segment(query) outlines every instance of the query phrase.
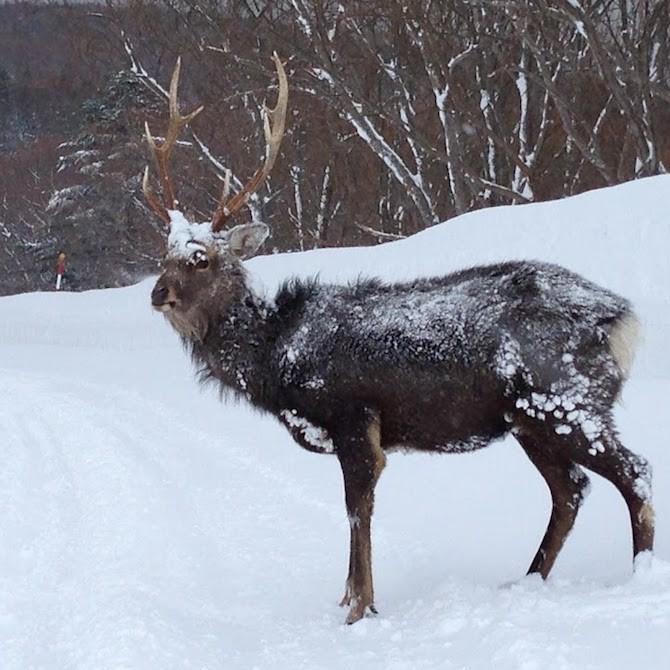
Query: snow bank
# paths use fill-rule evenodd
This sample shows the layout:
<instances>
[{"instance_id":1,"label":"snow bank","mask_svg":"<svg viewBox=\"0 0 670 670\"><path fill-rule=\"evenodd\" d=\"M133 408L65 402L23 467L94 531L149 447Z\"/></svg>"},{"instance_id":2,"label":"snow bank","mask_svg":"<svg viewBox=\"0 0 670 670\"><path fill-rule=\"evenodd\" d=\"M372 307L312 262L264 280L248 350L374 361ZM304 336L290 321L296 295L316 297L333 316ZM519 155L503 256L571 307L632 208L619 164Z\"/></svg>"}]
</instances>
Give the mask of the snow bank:
<instances>
[{"instance_id":1,"label":"snow bank","mask_svg":"<svg viewBox=\"0 0 670 670\"><path fill-rule=\"evenodd\" d=\"M0 420L3 458L0 467L0 669L134 669L365 668L400 670L431 668L524 670L666 668L670 624L670 464L663 424L670 388L668 261L670 224L665 213L670 177L658 177L557 202L472 213L406 240L369 249L328 250L257 258L248 267L268 291L290 273L342 280L365 273L392 279L441 273L467 265L509 258L555 260L633 299L646 325L646 339L617 416L625 443L653 462L658 523L657 559L645 571L630 577L630 533L623 503L611 486L594 477L594 486L548 584L521 578L546 526L550 503L543 483L512 439L472 455L434 457L394 454L380 482L373 540L378 616L348 628L336 603L344 586L349 533L336 461L298 449L280 425L239 405L221 406L215 392L197 390L189 363L169 327L148 308L152 279L130 288L75 294L33 294L0 299Z\"/></svg>"}]
</instances>

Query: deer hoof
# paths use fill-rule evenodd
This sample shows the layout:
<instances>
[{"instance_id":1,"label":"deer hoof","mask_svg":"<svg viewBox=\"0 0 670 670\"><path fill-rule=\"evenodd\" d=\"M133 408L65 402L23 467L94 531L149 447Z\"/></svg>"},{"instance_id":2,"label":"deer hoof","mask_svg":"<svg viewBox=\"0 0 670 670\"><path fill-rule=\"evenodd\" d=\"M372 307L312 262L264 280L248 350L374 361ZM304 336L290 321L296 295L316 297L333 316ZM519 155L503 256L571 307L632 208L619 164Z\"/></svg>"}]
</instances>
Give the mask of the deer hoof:
<instances>
[{"instance_id":1,"label":"deer hoof","mask_svg":"<svg viewBox=\"0 0 670 670\"><path fill-rule=\"evenodd\" d=\"M371 614L376 614L378 613L373 603L366 603L364 600L356 598L352 598L352 604L345 622L348 625L354 624L365 616L368 609Z\"/></svg>"}]
</instances>

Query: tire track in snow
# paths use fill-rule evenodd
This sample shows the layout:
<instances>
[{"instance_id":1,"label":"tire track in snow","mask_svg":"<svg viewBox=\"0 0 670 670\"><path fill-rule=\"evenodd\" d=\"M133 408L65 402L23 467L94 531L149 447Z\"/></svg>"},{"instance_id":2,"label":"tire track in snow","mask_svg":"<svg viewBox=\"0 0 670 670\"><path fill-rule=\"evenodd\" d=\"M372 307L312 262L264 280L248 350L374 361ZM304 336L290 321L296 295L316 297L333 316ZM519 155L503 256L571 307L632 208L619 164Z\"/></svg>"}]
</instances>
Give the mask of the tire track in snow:
<instances>
[{"instance_id":1,"label":"tire track in snow","mask_svg":"<svg viewBox=\"0 0 670 670\"><path fill-rule=\"evenodd\" d=\"M210 628L217 622L228 627L257 617L274 578L253 573L259 535L267 534L271 548L281 521L283 535L296 532L289 519L273 516L268 501L279 497L324 510L322 502L306 499L290 480L260 466L254 456L237 445L227 448L225 435L214 446L211 434L179 421L170 409L122 389L112 391L106 386L3 371L5 389L12 402L0 405L0 424L7 427L6 465L2 469L2 506L18 518L4 552L15 553L20 542L24 555L11 578L0 579L1 599L10 605L14 630L24 631L2 647L8 661L2 667L69 666L85 628L92 641L83 665L105 656L120 662L136 648L127 641L141 629L158 640L156 631L170 628L170 620L159 614L167 582L176 602L188 592L190 602L183 632L172 637L175 655L189 646L183 634L201 620L203 630L210 629L210 646L222 643ZM293 542L284 543L284 558L273 557L288 565ZM37 602L43 613L36 625L32 610ZM240 605L239 591L247 590L249 606ZM265 491L260 500L256 489L243 488L250 481ZM236 589L221 583L232 578L238 581ZM37 512L31 524L26 516L26 509ZM235 514L226 513L232 503L239 503ZM62 650L48 660L51 646ZM168 653L162 643L158 656ZM20 654L31 649L29 660ZM153 603L150 610L138 602ZM268 617L275 607L267 605Z\"/></svg>"}]
</instances>

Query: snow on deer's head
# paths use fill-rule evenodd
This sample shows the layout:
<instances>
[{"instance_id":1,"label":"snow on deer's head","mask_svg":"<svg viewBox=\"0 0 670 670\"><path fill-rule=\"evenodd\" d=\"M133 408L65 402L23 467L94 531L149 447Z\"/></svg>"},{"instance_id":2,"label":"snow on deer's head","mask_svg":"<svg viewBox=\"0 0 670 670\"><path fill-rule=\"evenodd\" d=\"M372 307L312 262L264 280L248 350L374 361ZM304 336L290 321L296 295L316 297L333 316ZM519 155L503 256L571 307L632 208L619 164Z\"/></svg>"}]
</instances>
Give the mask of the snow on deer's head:
<instances>
[{"instance_id":1,"label":"snow on deer's head","mask_svg":"<svg viewBox=\"0 0 670 670\"><path fill-rule=\"evenodd\" d=\"M149 186L149 170L144 171L143 190L148 203L169 228L167 251L163 264L163 270L151 294L152 305L157 310L163 312L175 329L185 338L203 340L212 316L223 314L228 305L241 298L244 291L244 270L240 260L251 257L267 237L270 228L262 223L253 223L227 228L228 220L245 205L269 174L277 157L285 126L288 91L286 73L276 52L273 56L279 81L278 101L274 109L265 109L264 129L266 141L266 157L264 162L243 188L230 196L230 172L226 174L223 193L211 222L195 223L189 222L179 209L168 167L170 156L181 128L185 126L201 111L202 107L183 117L180 113L177 102L177 94L180 66L178 59L171 81L169 97L170 120L164 141L158 146L147 125L146 130L148 143L152 149L162 189L162 203Z\"/></svg>"}]
</instances>

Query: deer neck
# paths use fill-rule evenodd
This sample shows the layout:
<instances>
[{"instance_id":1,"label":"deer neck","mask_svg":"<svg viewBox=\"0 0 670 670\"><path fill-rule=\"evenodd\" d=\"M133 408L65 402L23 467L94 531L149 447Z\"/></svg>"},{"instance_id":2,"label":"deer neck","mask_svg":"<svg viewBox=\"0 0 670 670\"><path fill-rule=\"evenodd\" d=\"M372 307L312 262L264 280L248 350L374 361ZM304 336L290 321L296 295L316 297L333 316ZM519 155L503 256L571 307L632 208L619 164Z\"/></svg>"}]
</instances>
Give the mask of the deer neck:
<instances>
[{"instance_id":1,"label":"deer neck","mask_svg":"<svg viewBox=\"0 0 670 670\"><path fill-rule=\"evenodd\" d=\"M267 408L269 401L265 396L263 379L267 373L271 343L270 329L268 323L269 303L245 282L239 297L232 303L228 304L224 312L211 317L205 338L200 342L191 343L193 356L204 365L203 373L208 377L219 382L223 391L230 391L245 398L254 404Z\"/></svg>"}]
</instances>

